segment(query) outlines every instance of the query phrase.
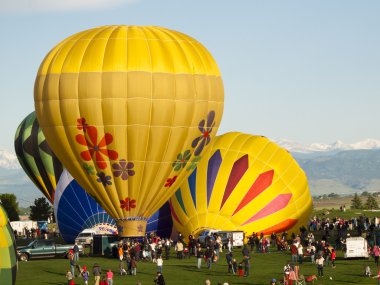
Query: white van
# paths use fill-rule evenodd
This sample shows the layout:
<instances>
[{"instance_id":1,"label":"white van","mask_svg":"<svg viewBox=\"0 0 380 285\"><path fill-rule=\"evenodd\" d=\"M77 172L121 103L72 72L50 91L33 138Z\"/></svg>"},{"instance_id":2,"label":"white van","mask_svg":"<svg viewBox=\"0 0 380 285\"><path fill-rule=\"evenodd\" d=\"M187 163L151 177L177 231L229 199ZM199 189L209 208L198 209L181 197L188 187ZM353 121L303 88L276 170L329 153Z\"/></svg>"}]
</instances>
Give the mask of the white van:
<instances>
[{"instance_id":1,"label":"white van","mask_svg":"<svg viewBox=\"0 0 380 285\"><path fill-rule=\"evenodd\" d=\"M346 239L346 251L344 257L345 258L369 258L367 241L365 238L361 237L352 237Z\"/></svg>"},{"instance_id":2,"label":"white van","mask_svg":"<svg viewBox=\"0 0 380 285\"><path fill-rule=\"evenodd\" d=\"M97 232L95 229L86 229L79 233L79 234L75 240L76 243L86 245L91 245L91 244L93 241L93 236L98 233Z\"/></svg>"}]
</instances>

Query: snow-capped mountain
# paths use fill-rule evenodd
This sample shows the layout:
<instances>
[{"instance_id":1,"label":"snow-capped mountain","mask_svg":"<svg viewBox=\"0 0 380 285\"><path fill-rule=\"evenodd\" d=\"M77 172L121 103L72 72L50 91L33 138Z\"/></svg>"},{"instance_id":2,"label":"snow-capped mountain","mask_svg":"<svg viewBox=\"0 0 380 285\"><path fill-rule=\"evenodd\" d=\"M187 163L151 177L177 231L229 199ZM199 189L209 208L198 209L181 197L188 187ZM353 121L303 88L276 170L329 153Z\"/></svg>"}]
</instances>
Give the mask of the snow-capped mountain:
<instances>
[{"instance_id":1,"label":"snow-capped mountain","mask_svg":"<svg viewBox=\"0 0 380 285\"><path fill-rule=\"evenodd\" d=\"M299 143L285 139L280 139L275 141L279 145L284 148L293 153L301 153L324 152L336 152L346 150L357 150L380 149L380 140L371 139L367 139L356 143L350 144L346 144L339 140L331 144L319 143L313 143L309 145L303 145Z\"/></svg>"},{"instance_id":2,"label":"snow-capped mountain","mask_svg":"<svg viewBox=\"0 0 380 285\"><path fill-rule=\"evenodd\" d=\"M5 150L0 150L0 168L13 169L17 169L21 168L21 167L18 161L17 156L13 153L9 151Z\"/></svg>"}]
</instances>

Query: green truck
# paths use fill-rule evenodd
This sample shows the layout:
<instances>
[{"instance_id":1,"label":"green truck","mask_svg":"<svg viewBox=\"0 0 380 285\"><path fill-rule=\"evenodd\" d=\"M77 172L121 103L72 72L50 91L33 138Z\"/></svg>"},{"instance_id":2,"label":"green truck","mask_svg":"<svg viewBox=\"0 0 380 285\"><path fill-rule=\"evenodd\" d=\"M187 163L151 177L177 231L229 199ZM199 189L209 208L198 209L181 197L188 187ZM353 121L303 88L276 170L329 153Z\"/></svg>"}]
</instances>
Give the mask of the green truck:
<instances>
[{"instance_id":1,"label":"green truck","mask_svg":"<svg viewBox=\"0 0 380 285\"><path fill-rule=\"evenodd\" d=\"M52 240L48 240L38 239L40 240L35 240L25 247L21 247L17 249L17 254L20 261L27 261L31 259L43 258L62 257L66 257L68 251L74 247L73 243L65 245L57 244ZM79 253L81 254L83 253L83 249L82 245L78 245L79 249Z\"/></svg>"}]
</instances>

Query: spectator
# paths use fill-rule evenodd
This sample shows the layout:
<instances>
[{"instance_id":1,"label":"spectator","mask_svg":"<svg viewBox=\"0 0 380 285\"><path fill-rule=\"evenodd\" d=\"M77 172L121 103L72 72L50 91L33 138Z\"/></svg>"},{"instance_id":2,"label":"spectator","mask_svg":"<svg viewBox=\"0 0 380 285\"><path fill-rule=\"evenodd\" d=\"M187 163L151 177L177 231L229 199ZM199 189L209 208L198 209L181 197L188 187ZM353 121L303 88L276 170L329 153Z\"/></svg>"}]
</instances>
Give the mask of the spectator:
<instances>
[{"instance_id":1,"label":"spectator","mask_svg":"<svg viewBox=\"0 0 380 285\"><path fill-rule=\"evenodd\" d=\"M101 273L101 268L96 262L93 267L93 273L95 280L95 285L99 285Z\"/></svg>"},{"instance_id":2,"label":"spectator","mask_svg":"<svg viewBox=\"0 0 380 285\"><path fill-rule=\"evenodd\" d=\"M106 274L108 285L113 285L113 273L110 268Z\"/></svg>"}]
</instances>

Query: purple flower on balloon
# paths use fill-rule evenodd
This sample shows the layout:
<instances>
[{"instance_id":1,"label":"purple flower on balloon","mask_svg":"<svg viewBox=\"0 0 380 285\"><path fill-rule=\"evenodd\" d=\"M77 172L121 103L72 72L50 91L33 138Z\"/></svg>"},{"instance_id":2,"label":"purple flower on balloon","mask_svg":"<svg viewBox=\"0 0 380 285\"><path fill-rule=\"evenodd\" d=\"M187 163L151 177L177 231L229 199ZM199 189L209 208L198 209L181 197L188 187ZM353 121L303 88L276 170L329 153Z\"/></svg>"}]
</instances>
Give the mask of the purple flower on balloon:
<instances>
[{"instance_id":1,"label":"purple flower on balloon","mask_svg":"<svg viewBox=\"0 0 380 285\"><path fill-rule=\"evenodd\" d=\"M97 173L98 178L97 181L97 182L102 183L105 188L108 185L112 185L111 178L111 176L107 175L103 172L101 172Z\"/></svg>"},{"instance_id":2,"label":"purple flower on balloon","mask_svg":"<svg viewBox=\"0 0 380 285\"><path fill-rule=\"evenodd\" d=\"M202 134L202 135L194 139L192 143L192 147L195 148L194 155L197 156L201 153L203 149L210 141L211 140L210 135L215 124L214 120L215 116L215 111L211 111L208 115L207 118L207 122L204 120L200 121L198 127Z\"/></svg>"},{"instance_id":3,"label":"purple flower on balloon","mask_svg":"<svg viewBox=\"0 0 380 285\"><path fill-rule=\"evenodd\" d=\"M114 169L113 173L115 177L119 177L120 176L122 180L127 180L129 176L133 176L135 175L135 171L133 170L134 166L134 163L132 162L128 162L124 159L122 159L118 162L120 163L114 163L112 166L113 170Z\"/></svg>"}]
</instances>

